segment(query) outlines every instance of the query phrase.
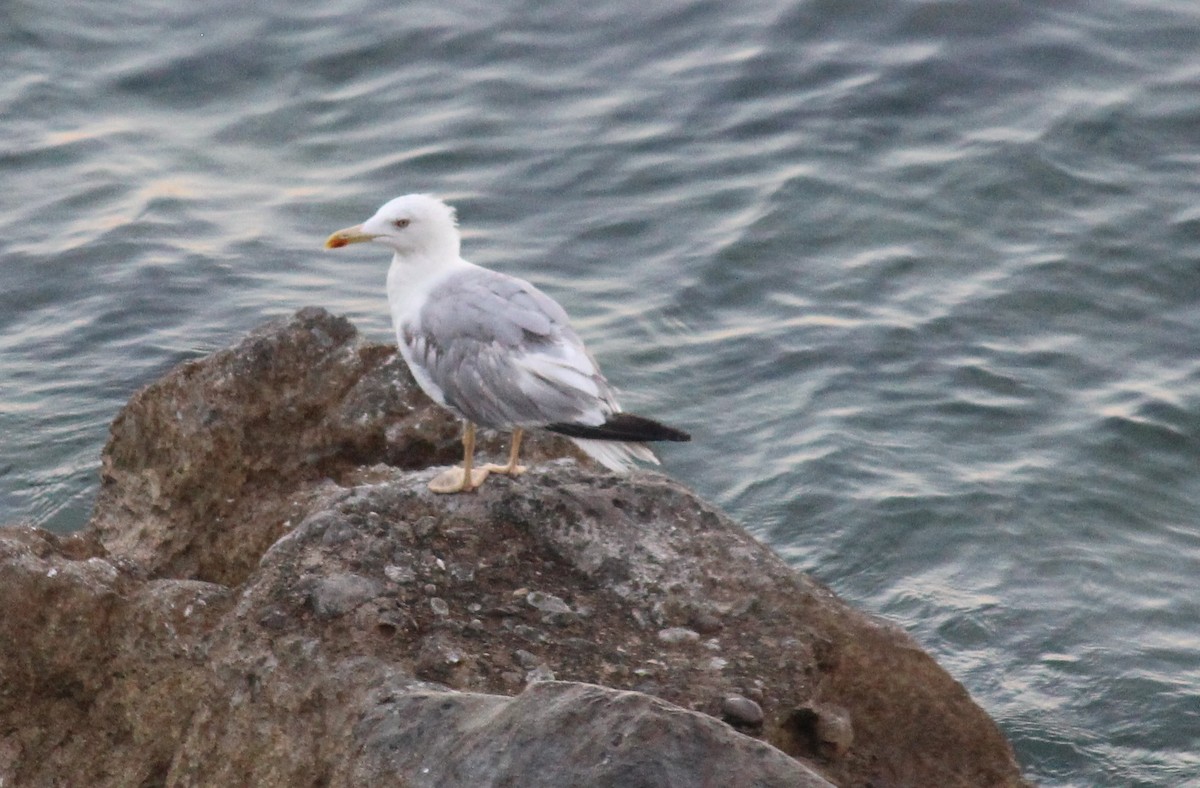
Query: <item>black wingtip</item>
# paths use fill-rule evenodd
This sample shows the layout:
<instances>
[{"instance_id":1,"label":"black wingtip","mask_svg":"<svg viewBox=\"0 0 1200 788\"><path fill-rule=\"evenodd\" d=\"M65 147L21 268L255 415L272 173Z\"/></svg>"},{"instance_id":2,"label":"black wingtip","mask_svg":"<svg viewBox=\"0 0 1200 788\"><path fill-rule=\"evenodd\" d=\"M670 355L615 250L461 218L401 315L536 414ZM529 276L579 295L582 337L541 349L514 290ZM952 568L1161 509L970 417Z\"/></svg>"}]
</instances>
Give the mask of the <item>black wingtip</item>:
<instances>
[{"instance_id":1,"label":"black wingtip","mask_svg":"<svg viewBox=\"0 0 1200 788\"><path fill-rule=\"evenodd\" d=\"M625 413L613 414L603 425L592 426L564 423L547 425L546 429L573 438L629 442L658 442L665 441L686 442L691 440L691 436L687 433L647 418Z\"/></svg>"}]
</instances>

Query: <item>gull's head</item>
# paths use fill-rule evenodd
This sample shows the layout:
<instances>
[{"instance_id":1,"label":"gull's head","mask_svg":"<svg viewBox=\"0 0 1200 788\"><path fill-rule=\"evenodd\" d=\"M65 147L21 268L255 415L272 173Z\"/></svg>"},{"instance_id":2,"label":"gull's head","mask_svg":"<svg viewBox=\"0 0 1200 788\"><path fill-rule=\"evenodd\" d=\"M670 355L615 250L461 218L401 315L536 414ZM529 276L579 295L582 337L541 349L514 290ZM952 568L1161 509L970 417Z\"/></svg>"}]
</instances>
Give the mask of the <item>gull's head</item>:
<instances>
[{"instance_id":1,"label":"gull's head","mask_svg":"<svg viewBox=\"0 0 1200 788\"><path fill-rule=\"evenodd\" d=\"M459 251L459 237L454 209L437 198L424 194L410 194L393 199L385 204L369 219L361 224L335 232L324 242L327 249L339 248L354 243L373 241L389 246L401 257L419 256L426 257L457 256Z\"/></svg>"}]
</instances>

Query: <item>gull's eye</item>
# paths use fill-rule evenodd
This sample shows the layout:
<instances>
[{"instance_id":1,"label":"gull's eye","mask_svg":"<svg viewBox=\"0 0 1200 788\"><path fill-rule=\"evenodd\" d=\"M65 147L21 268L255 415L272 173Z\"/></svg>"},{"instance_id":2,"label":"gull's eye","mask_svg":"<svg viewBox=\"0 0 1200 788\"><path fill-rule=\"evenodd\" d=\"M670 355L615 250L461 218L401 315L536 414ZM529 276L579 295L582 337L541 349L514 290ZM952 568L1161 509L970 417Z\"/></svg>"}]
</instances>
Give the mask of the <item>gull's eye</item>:
<instances>
[{"instance_id":1,"label":"gull's eye","mask_svg":"<svg viewBox=\"0 0 1200 788\"><path fill-rule=\"evenodd\" d=\"M394 226L399 229L403 229L407 227L410 223L410 219L398 219L393 221Z\"/></svg>"}]
</instances>

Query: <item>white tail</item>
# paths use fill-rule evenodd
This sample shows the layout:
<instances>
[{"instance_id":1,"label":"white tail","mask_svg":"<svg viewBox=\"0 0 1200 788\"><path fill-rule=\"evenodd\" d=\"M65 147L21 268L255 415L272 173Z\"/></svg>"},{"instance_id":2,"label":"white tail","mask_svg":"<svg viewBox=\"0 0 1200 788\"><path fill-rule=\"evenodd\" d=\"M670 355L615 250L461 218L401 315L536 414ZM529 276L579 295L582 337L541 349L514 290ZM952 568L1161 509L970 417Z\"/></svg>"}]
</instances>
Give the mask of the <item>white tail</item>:
<instances>
[{"instance_id":1,"label":"white tail","mask_svg":"<svg viewBox=\"0 0 1200 788\"><path fill-rule=\"evenodd\" d=\"M645 444L634 442L621 442L576 438L570 439L587 454L608 469L620 473L626 473L634 469L638 460L656 465L660 464L658 459Z\"/></svg>"}]
</instances>

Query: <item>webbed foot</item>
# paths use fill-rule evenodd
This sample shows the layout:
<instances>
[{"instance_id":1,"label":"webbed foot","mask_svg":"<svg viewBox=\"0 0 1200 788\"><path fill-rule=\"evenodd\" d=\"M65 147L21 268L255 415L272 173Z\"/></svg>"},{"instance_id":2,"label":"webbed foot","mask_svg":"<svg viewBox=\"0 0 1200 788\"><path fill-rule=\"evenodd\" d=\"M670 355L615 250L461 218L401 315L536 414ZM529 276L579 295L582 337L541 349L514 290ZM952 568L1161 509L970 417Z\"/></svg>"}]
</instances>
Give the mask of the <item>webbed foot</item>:
<instances>
[{"instance_id":1,"label":"webbed foot","mask_svg":"<svg viewBox=\"0 0 1200 788\"><path fill-rule=\"evenodd\" d=\"M487 467L471 469L469 481L463 467L454 467L443 472L429 482L428 489L434 493L445 494L450 494L474 490L484 483L491 469Z\"/></svg>"},{"instance_id":2,"label":"webbed foot","mask_svg":"<svg viewBox=\"0 0 1200 788\"><path fill-rule=\"evenodd\" d=\"M482 468L492 473L502 474L513 477L517 477L527 471L527 466L516 464L518 465L508 464L504 465L488 464Z\"/></svg>"}]
</instances>

